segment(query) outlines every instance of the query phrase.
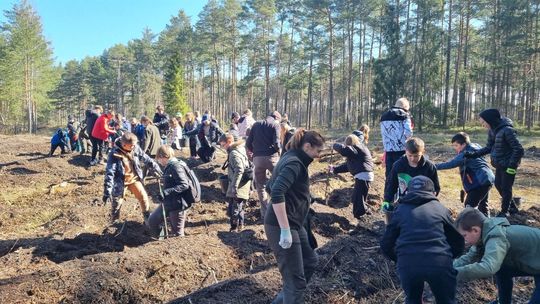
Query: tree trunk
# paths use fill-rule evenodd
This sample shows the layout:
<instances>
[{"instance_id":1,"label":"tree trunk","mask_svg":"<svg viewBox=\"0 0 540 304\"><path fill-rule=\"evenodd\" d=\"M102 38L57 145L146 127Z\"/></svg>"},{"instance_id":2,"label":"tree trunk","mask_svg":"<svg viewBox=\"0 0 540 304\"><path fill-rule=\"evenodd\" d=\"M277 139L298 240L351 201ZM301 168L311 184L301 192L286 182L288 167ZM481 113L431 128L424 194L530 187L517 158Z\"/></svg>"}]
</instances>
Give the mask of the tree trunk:
<instances>
[{"instance_id":1,"label":"tree trunk","mask_svg":"<svg viewBox=\"0 0 540 304\"><path fill-rule=\"evenodd\" d=\"M443 119L443 127L447 128L448 124L448 115L449 97L450 75L451 51L452 29L452 0L449 0L449 6L448 10L449 12L447 45L446 53L446 57L445 90L444 102Z\"/></svg>"}]
</instances>

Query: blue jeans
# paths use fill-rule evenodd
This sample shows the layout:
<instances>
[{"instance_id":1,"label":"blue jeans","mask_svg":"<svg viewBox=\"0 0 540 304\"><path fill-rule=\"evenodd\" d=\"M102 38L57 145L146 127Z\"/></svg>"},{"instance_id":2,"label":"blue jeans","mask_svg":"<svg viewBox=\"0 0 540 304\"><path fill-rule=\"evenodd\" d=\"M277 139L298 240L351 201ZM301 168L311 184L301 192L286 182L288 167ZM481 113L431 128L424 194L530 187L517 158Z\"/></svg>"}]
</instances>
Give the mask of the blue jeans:
<instances>
[{"instance_id":1,"label":"blue jeans","mask_svg":"<svg viewBox=\"0 0 540 304\"><path fill-rule=\"evenodd\" d=\"M512 301L513 277L526 276L533 276L523 272L512 268L503 266L495 275L497 284L498 292L498 304L510 304ZM540 275L534 275L535 288L531 297L529 304L540 304Z\"/></svg>"}]
</instances>

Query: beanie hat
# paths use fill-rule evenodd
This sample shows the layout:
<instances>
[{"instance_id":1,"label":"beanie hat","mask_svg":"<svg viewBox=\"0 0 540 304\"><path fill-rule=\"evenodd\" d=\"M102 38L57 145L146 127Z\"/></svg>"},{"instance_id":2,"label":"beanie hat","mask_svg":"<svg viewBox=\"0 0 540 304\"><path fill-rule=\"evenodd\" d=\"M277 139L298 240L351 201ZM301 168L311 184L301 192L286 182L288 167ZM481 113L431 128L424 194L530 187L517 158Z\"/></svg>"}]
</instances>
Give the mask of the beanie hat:
<instances>
[{"instance_id":1,"label":"beanie hat","mask_svg":"<svg viewBox=\"0 0 540 304\"><path fill-rule=\"evenodd\" d=\"M434 185L432 180L425 176L417 176L412 178L409 182L407 191L410 193L413 192L421 191L430 192L435 192L435 190Z\"/></svg>"},{"instance_id":2,"label":"beanie hat","mask_svg":"<svg viewBox=\"0 0 540 304\"><path fill-rule=\"evenodd\" d=\"M489 124L491 128L493 128L497 127L500 123L501 119L501 115L498 109L497 109L491 108L493 109L487 109L483 111L479 114L480 117Z\"/></svg>"}]
</instances>

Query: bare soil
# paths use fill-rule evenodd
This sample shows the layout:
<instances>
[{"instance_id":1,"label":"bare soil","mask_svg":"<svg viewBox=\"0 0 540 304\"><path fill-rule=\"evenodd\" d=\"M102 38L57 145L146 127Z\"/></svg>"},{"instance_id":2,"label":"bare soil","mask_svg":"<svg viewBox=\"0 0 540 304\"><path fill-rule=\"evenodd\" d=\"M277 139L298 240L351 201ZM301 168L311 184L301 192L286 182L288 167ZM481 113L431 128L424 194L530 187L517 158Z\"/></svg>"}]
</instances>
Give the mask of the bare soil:
<instances>
[{"instance_id":1,"label":"bare soil","mask_svg":"<svg viewBox=\"0 0 540 304\"><path fill-rule=\"evenodd\" d=\"M273 255L267 246L256 200L251 200L247 206L246 227L241 233L229 232L226 203L217 179L223 172L220 167L226 155L220 154L214 163L203 164L199 161L187 159L185 150L179 154L194 168L202 183L203 201L191 209L186 230L186 237L155 241L150 238L142 222L142 216L135 198L130 195L123 207L120 223L109 226L109 207L101 203L104 166L86 167L91 157L74 153L60 156L46 157L49 147L49 137L31 136L0 136L0 303L270 303L282 285ZM384 230L383 216L377 212L362 219L363 228L358 235L349 236L348 231L356 225L349 200L353 183L351 176L344 174L329 178L324 169L331 163L339 163L336 156L327 155L310 167L313 194L321 199L315 205L314 231L318 241L319 267L308 287L307 303L402 303L404 299L393 263L384 258L378 248L378 241ZM539 154L533 149L527 152L516 181L516 193L523 198L522 211L511 220L516 223L540 227L540 209L537 202L538 190ZM482 280L458 288L459 303L485 303L495 298L496 290L491 280ZM440 176L443 189L439 198L455 213L460 211L458 174L454 171L441 171ZM369 204L376 211L382 199L384 170L378 162L375 180L370 191ZM526 303L534 283L529 279L519 279L514 289L516 303ZM439 162L453 156L449 147L438 145L428 148ZM149 180L146 186L151 196L158 190L155 180ZM497 207L499 197L495 190L491 194L492 207Z\"/></svg>"}]
</instances>

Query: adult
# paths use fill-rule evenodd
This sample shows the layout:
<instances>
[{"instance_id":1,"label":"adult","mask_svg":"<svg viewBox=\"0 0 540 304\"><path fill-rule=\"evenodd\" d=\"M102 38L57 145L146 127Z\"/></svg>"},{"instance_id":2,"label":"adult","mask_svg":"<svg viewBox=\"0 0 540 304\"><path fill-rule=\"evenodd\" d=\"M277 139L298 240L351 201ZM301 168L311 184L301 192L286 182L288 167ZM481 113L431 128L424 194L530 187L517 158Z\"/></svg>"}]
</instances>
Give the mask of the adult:
<instances>
[{"instance_id":1,"label":"adult","mask_svg":"<svg viewBox=\"0 0 540 304\"><path fill-rule=\"evenodd\" d=\"M216 120L212 119L209 114L204 114L203 119L201 124L196 131L192 131L188 133L188 135L197 134L197 138L200 144L200 148L197 150L197 154L203 162L210 162L214 158L215 148L213 144L218 142L220 138L224 133L220 127Z\"/></svg>"},{"instance_id":2,"label":"adult","mask_svg":"<svg viewBox=\"0 0 540 304\"><path fill-rule=\"evenodd\" d=\"M409 113L410 105L407 98L402 97L397 100L394 106L381 115L380 126L385 156L385 163L386 167L385 176L387 180L392 169L392 165L402 156L405 154L405 143L408 138L412 136L412 121Z\"/></svg>"},{"instance_id":3,"label":"adult","mask_svg":"<svg viewBox=\"0 0 540 304\"><path fill-rule=\"evenodd\" d=\"M309 211L311 198L309 187L309 180L308 167L314 158L318 158L323 149L325 140L318 132L299 129L289 143L289 151L280 159L275 168L271 179L267 186L271 194L271 203L264 220L264 227L269 245L275 255L280 273L282 277L283 289L277 296L273 303L304 303L304 295L306 286L312 275L317 264L317 257L308 239L308 231L303 227Z\"/></svg>"},{"instance_id":4,"label":"adult","mask_svg":"<svg viewBox=\"0 0 540 304\"><path fill-rule=\"evenodd\" d=\"M158 105L156 108L156 112L153 119L153 123L159 130L160 135L162 140L165 141L170 127L169 126L169 115L164 112L164 108L163 105Z\"/></svg>"},{"instance_id":5,"label":"adult","mask_svg":"<svg viewBox=\"0 0 540 304\"><path fill-rule=\"evenodd\" d=\"M260 204L261 212L261 219L265 217L268 202L264 188L268 180L267 172L271 173L279 160L280 150L280 135L281 129L280 124L281 116L279 112L275 111L264 120L254 123L252 127L246 142L246 148L253 154L254 174L254 180Z\"/></svg>"},{"instance_id":6,"label":"adult","mask_svg":"<svg viewBox=\"0 0 540 304\"><path fill-rule=\"evenodd\" d=\"M192 112L188 112L185 116L184 129L184 131L183 131L187 138L190 151L190 157L192 158L196 158L197 154L197 150L198 140L196 135L196 131L198 128L199 124L195 118L194 114Z\"/></svg>"},{"instance_id":7,"label":"adult","mask_svg":"<svg viewBox=\"0 0 540 304\"><path fill-rule=\"evenodd\" d=\"M239 136L243 138L247 138L248 135L250 130L255 122L254 118L252 117L252 113L250 109L245 109L247 110L244 110L243 114L238 121L238 126Z\"/></svg>"},{"instance_id":8,"label":"adult","mask_svg":"<svg viewBox=\"0 0 540 304\"><path fill-rule=\"evenodd\" d=\"M90 164L90 165L94 165L98 164L101 160L103 156L103 151L102 153L104 142L108 139L109 135L117 133L115 129L110 127L109 123L113 118L115 114L114 110L110 109L105 113L100 116L96 120L92 130L92 136L95 140L92 142L93 148L92 154L94 157L94 150L97 149L99 154L99 160L94 158Z\"/></svg>"},{"instance_id":9,"label":"adult","mask_svg":"<svg viewBox=\"0 0 540 304\"><path fill-rule=\"evenodd\" d=\"M141 116L141 123L145 128L144 143L142 147L144 152L152 158L156 158L157 151L161 143L160 133L159 130L147 116Z\"/></svg>"},{"instance_id":10,"label":"adult","mask_svg":"<svg viewBox=\"0 0 540 304\"><path fill-rule=\"evenodd\" d=\"M491 157L491 163L495 168L495 186L501 197L501 210L497 217L505 217L518 212L518 209L513 200L513 186L518 167L524 154L524 150L517 136L517 132L513 127L512 121L506 117L502 117L498 109L486 109L479 114L480 121L485 128L488 129L488 141L485 147L475 152L466 153L464 157L473 158L489 154Z\"/></svg>"},{"instance_id":11,"label":"adult","mask_svg":"<svg viewBox=\"0 0 540 304\"><path fill-rule=\"evenodd\" d=\"M99 105L95 105L92 111L86 113L86 128L92 147L91 158L90 165L92 166L97 164L102 157L103 141L96 138L92 135L95 124L97 120L103 112L103 107ZM99 153L99 160L98 157L98 151Z\"/></svg>"}]
</instances>

